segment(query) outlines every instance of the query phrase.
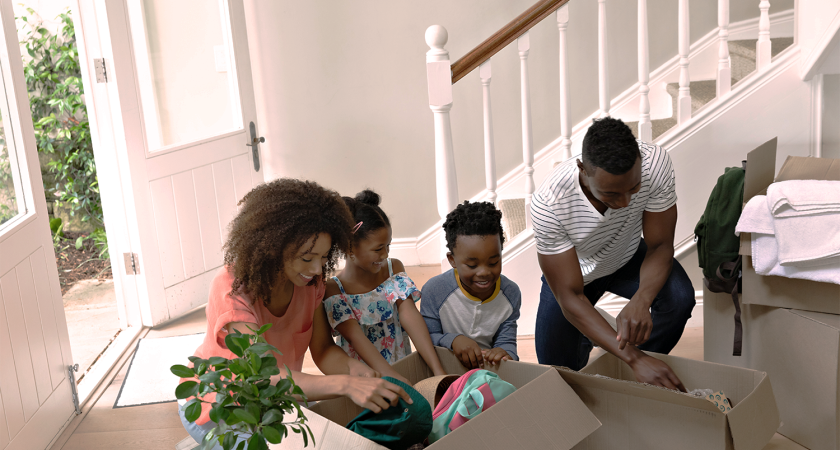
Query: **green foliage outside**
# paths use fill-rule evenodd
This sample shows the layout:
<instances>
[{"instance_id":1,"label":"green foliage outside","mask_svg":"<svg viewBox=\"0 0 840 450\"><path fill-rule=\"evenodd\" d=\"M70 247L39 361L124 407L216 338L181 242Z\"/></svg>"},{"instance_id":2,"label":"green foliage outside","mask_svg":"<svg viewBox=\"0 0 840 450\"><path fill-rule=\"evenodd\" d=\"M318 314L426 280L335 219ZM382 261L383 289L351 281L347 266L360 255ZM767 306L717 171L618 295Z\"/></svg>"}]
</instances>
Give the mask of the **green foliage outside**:
<instances>
[{"instance_id":1,"label":"green foliage outside","mask_svg":"<svg viewBox=\"0 0 840 450\"><path fill-rule=\"evenodd\" d=\"M189 358L194 366L173 365L170 372L179 377L199 380L181 382L175 392L178 399L192 398L183 407L186 419L192 423L200 417L202 402L212 404L209 419L218 425L208 433L201 443L200 449L208 449L217 443L225 450L233 450L237 435L251 437L236 446L236 450L268 450L267 442L278 445L288 434L288 430L302 435L305 447L314 438L298 401L294 396L305 399L302 389L294 383L290 370L286 367L288 376L278 381L276 385L271 384L270 378L280 373L276 359L270 351L278 352L275 347L267 344L263 335L272 325L268 324L250 334L245 334L235 331L226 336L225 345L238 357L230 360L222 357L212 357L206 360L193 356ZM196 395L203 396L211 392L217 394L213 403L198 399ZM287 414L297 414L294 422L283 422L283 416Z\"/></svg>"},{"instance_id":2,"label":"green foliage outside","mask_svg":"<svg viewBox=\"0 0 840 450\"><path fill-rule=\"evenodd\" d=\"M24 52L24 69L39 154L47 160L44 188L48 200L53 199L58 207L66 208L71 216L79 216L82 222L92 222L96 228L94 232L76 241L76 249L81 248L83 239L93 239L100 249L99 258L108 258L108 251L103 226L103 213L91 139L89 122L83 96L83 86L75 32L70 11L61 14L56 18L60 25L56 34L44 26L43 19L32 8L26 8L28 15L17 18L18 30ZM60 245L63 234L53 234L56 245ZM0 166L0 184L2 181L2 171Z\"/></svg>"}]
</instances>

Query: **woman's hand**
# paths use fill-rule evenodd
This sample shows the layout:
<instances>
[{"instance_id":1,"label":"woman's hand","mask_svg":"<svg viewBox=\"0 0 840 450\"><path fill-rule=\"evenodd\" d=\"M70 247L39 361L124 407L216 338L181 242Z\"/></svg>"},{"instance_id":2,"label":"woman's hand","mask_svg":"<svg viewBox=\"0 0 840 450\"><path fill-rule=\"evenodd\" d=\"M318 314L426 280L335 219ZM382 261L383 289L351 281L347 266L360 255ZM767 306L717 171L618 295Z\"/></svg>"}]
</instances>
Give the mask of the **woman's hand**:
<instances>
[{"instance_id":1,"label":"woman's hand","mask_svg":"<svg viewBox=\"0 0 840 450\"><path fill-rule=\"evenodd\" d=\"M411 405L413 401L405 390L397 385L381 379L366 377L357 377L347 376L342 394L348 397L356 404L377 413L392 406L396 406L400 397Z\"/></svg>"},{"instance_id":2,"label":"woman's hand","mask_svg":"<svg viewBox=\"0 0 840 450\"><path fill-rule=\"evenodd\" d=\"M348 362L349 375L359 377L377 378L381 378L381 374L368 366L362 362L352 358L350 358Z\"/></svg>"}]
</instances>

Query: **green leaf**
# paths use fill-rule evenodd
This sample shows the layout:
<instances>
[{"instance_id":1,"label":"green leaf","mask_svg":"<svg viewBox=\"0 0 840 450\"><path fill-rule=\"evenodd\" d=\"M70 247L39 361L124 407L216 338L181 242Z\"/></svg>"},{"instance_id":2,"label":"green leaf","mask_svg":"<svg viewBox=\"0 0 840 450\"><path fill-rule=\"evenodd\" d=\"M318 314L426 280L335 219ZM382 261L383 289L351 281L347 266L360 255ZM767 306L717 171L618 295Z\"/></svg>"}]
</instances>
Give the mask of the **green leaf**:
<instances>
[{"instance_id":1,"label":"green leaf","mask_svg":"<svg viewBox=\"0 0 840 450\"><path fill-rule=\"evenodd\" d=\"M206 383L216 383L220 382L220 376L219 372L206 372L205 374L199 377L199 381Z\"/></svg>"},{"instance_id":2,"label":"green leaf","mask_svg":"<svg viewBox=\"0 0 840 450\"><path fill-rule=\"evenodd\" d=\"M288 392L288 390L292 387L292 383L289 379L285 378L284 378L280 380L279 380L276 385L279 392L284 393Z\"/></svg>"},{"instance_id":3,"label":"green leaf","mask_svg":"<svg viewBox=\"0 0 840 450\"><path fill-rule=\"evenodd\" d=\"M239 344L239 342L233 334L228 334L225 338L225 343L226 347L238 357L242 357L244 352L242 348Z\"/></svg>"},{"instance_id":4,"label":"green leaf","mask_svg":"<svg viewBox=\"0 0 840 450\"><path fill-rule=\"evenodd\" d=\"M307 433L303 430L303 426L300 426L304 442L304 447L308 446L308 438Z\"/></svg>"},{"instance_id":5,"label":"green leaf","mask_svg":"<svg viewBox=\"0 0 840 450\"><path fill-rule=\"evenodd\" d=\"M248 441L248 450L268 450L268 448L265 437L260 433L258 432L253 434L251 438Z\"/></svg>"},{"instance_id":6,"label":"green leaf","mask_svg":"<svg viewBox=\"0 0 840 450\"><path fill-rule=\"evenodd\" d=\"M262 422L265 425L267 425L283 419L283 414L275 409L270 409L263 415Z\"/></svg>"},{"instance_id":7,"label":"green leaf","mask_svg":"<svg viewBox=\"0 0 840 450\"><path fill-rule=\"evenodd\" d=\"M193 370L183 365L174 365L169 369L173 374L181 378L191 378L195 376L195 374Z\"/></svg>"},{"instance_id":8,"label":"green leaf","mask_svg":"<svg viewBox=\"0 0 840 450\"><path fill-rule=\"evenodd\" d=\"M251 424L257 424L257 419L251 413L242 408L238 408L233 411L232 415L237 418L246 423Z\"/></svg>"},{"instance_id":9,"label":"green leaf","mask_svg":"<svg viewBox=\"0 0 840 450\"><path fill-rule=\"evenodd\" d=\"M195 396L198 390L198 383L195 381L187 381L178 385L175 392L177 399L185 399L190 397Z\"/></svg>"},{"instance_id":10,"label":"green leaf","mask_svg":"<svg viewBox=\"0 0 840 450\"><path fill-rule=\"evenodd\" d=\"M280 444L283 438L283 434L276 429L272 427L268 426L263 426L263 433L267 441L272 444Z\"/></svg>"},{"instance_id":11,"label":"green leaf","mask_svg":"<svg viewBox=\"0 0 840 450\"><path fill-rule=\"evenodd\" d=\"M196 421L200 417L202 410L202 406L201 402L196 401L188 406L185 411L185 417L188 422L192 423Z\"/></svg>"},{"instance_id":12,"label":"green leaf","mask_svg":"<svg viewBox=\"0 0 840 450\"><path fill-rule=\"evenodd\" d=\"M228 362L229 361L225 358L221 357L210 357L208 361L209 365L216 366L223 364Z\"/></svg>"},{"instance_id":13,"label":"green leaf","mask_svg":"<svg viewBox=\"0 0 840 450\"><path fill-rule=\"evenodd\" d=\"M236 442L236 438L234 432L229 433L224 434L223 445L224 450L231 450Z\"/></svg>"},{"instance_id":14,"label":"green leaf","mask_svg":"<svg viewBox=\"0 0 840 450\"><path fill-rule=\"evenodd\" d=\"M264 325L257 331L257 335L261 335L263 334L272 327L273 324L269 323L268 323Z\"/></svg>"},{"instance_id":15,"label":"green leaf","mask_svg":"<svg viewBox=\"0 0 840 450\"><path fill-rule=\"evenodd\" d=\"M269 344L265 343L255 343L248 349L253 352L257 355L261 356L271 351L276 349L275 347Z\"/></svg>"}]
</instances>

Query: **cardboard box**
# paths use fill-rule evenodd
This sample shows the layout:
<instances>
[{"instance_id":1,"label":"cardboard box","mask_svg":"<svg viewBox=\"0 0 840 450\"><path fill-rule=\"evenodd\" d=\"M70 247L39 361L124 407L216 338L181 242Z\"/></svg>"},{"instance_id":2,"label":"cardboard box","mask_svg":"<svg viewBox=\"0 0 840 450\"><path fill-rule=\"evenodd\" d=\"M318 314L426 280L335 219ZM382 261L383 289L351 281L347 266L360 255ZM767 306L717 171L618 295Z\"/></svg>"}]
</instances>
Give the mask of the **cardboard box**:
<instances>
[{"instance_id":1,"label":"cardboard box","mask_svg":"<svg viewBox=\"0 0 840 450\"><path fill-rule=\"evenodd\" d=\"M743 334L742 341L742 356L733 356L733 348L735 324L734 320L735 310L731 294L710 292L704 285L703 294L703 308L704 330L703 342L704 360L710 362L745 368L749 367L750 346L749 333L749 305L741 304L741 318Z\"/></svg>"},{"instance_id":2,"label":"cardboard box","mask_svg":"<svg viewBox=\"0 0 840 450\"><path fill-rule=\"evenodd\" d=\"M742 303L769 306L835 314L840 314L840 285L774 276L763 276L756 273L750 261L746 260L742 266ZM789 156L775 178L776 182L792 180L840 180L840 160L836 159L801 157ZM772 174L775 157L775 140L763 145L749 154L745 182L745 203L754 196L764 193L773 180L767 174ZM751 255L750 236L744 232L741 236L741 255Z\"/></svg>"},{"instance_id":3,"label":"cardboard box","mask_svg":"<svg viewBox=\"0 0 840 450\"><path fill-rule=\"evenodd\" d=\"M840 445L840 374L837 367L840 356L840 316L828 314L769 307L752 306L751 334L761 337L761 346L756 346L752 354L753 368L767 372L772 379L780 409L782 423L779 433L811 450L839 449Z\"/></svg>"},{"instance_id":4,"label":"cardboard box","mask_svg":"<svg viewBox=\"0 0 840 450\"><path fill-rule=\"evenodd\" d=\"M490 450L516 449L570 449L599 427L600 423L553 367L528 363L505 361L494 371L504 380L514 385L517 391L427 448L436 450L478 448ZM350 449L369 450L385 448L343 427L363 410L345 397L316 403L306 414L316 439L315 449ZM413 384L434 375L416 351L392 366ZM462 374L467 371L448 349L436 348L443 367L448 373ZM277 449L304 448L298 435L290 435L291 440L272 447Z\"/></svg>"},{"instance_id":5,"label":"cardboard box","mask_svg":"<svg viewBox=\"0 0 840 450\"><path fill-rule=\"evenodd\" d=\"M657 354L648 353L669 365L688 389L703 389L722 390L735 406L728 413L721 412L711 401L668 389L637 383L630 367L611 354L605 354L596 359L579 372L558 368L560 374L601 422L602 426L574 448L580 450L678 449L683 450L761 450L770 441L779 425L779 415L769 378L764 372Z\"/></svg>"}]
</instances>

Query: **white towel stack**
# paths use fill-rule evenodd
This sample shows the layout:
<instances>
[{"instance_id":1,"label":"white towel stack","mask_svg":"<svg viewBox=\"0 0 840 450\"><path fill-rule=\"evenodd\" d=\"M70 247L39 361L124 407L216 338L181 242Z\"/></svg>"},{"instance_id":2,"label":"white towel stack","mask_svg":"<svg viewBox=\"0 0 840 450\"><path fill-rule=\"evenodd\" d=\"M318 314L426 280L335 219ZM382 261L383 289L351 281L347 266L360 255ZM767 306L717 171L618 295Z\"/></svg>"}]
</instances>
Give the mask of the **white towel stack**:
<instances>
[{"instance_id":1,"label":"white towel stack","mask_svg":"<svg viewBox=\"0 0 840 450\"><path fill-rule=\"evenodd\" d=\"M747 203L736 228L736 235L745 232L751 233L752 258L757 274L779 276L840 284L840 181L793 180L773 184L769 187L767 196L756 196Z\"/></svg>"}]
</instances>

